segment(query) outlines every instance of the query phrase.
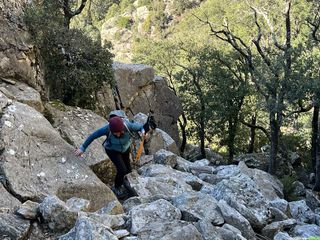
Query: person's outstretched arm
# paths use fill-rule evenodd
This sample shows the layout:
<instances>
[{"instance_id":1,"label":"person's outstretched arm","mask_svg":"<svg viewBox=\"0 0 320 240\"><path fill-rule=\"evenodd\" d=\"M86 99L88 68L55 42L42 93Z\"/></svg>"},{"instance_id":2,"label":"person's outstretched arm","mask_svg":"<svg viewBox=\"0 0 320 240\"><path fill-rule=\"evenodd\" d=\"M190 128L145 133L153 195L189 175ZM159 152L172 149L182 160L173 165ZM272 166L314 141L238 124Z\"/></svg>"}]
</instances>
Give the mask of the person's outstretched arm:
<instances>
[{"instance_id":1,"label":"person's outstretched arm","mask_svg":"<svg viewBox=\"0 0 320 240\"><path fill-rule=\"evenodd\" d=\"M109 126L108 124L103 127L97 130L90 135L85 141L75 152L75 153L77 156L81 156L86 150L87 148L95 139L107 134L109 131Z\"/></svg>"},{"instance_id":2,"label":"person's outstretched arm","mask_svg":"<svg viewBox=\"0 0 320 240\"><path fill-rule=\"evenodd\" d=\"M135 122L126 122L127 125L130 131L136 132L140 132L140 133L142 137L145 133L145 131L143 125L144 124L142 124Z\"/></svg>"}]
</instances>

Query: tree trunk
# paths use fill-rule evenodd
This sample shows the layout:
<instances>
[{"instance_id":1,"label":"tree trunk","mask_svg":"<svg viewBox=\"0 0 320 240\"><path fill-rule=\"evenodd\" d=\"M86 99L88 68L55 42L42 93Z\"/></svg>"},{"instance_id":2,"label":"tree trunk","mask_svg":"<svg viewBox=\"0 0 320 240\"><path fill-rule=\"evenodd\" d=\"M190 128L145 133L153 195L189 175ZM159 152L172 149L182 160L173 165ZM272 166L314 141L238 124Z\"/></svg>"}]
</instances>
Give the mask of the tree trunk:
<instances>
[{"instance_id":1,"label":"tree trunk","mask_svg":"<svg viewBox=\"0 0 320 240\"><path fill-rule=\"evenodd\" d=\"M236 130L236 124L232 118L230 118L228 122L229 122L228 133L228 162L231 163L232 163L235 152L235 148L234 146L235 142Z\"/></svg>"},{"instance_id":2,"label":"tree trunk","mask_svg":"<svg viewBox=\"0 0 320 240\"><path fill-rule=\"evenodd\" d=\"M270 137L271 142L270 151L268 172L271 174L274 174L277 167L276 160L277 155L278 151L279 133L280 131L277 119L276 120L276 115L274 112L270 112L269 116L271 132Z\"/></svg>"},{"instance_id":3,"label":"tree trunk","mask_svg":"<svg viewBox=\"0 0 320 240\"><path fill-rule=\"evenodd\" d=\"M64 18L64 27L67 27L65 28L70 29L70 24L72 16L68 15L65 15Z\"/></svg>"},{"instance_id":4,"label":"tree trunk","mask_svg":"<svg viewBox=\"0 0 320 240\"><path fill-rule=\"evenodd\" d=\"M187 120L185 115L183 111L182 116L182 120L179 118L178 120L181 131L182 137L182 141L180 147L180 151L182 155L185 149L187 140L186 129Z\"/></svg>"},{"instance_id":5,"label":"tree trunk","mask_svg":"<svg viewBox=\"0 0 320 240\"><path fill-rule=\"evenodd\" d=\"M254 149L255 137L255 127L250 127L250 141L248 151L248 153L253 153ZM254 114L251 119L251 124L252 126L256 126L256 115Z\"/></svg>"},{"instance_id":6,"label":"tree trunk","mask_svg":"<svg viewBox=\"0 0 320 240\"><path fill-rule=\"evenodd\" d=\"M318 157L318 151L319 145L318 147L319 139L319 130L318 126L319 122L319 111L320 107L318 102L314 107L313 117L312 122L312 144L311 153L313 170L314 170L316 176L315 183L314 188L313 186L313 191L315 191L319 192L320 190L320 160Z\"/></svg>"},{"instance_id":7,"label":"tree trunk","mask_svg":"<svg viewBox=\"0 0 320 240\"><path fill-rule=\"evenodd\" d=\"M317 155L318 149L318 130L319 112L319 104L316 104L314 107L312 122L312 128L311 147L311 157L313 170L316 174Z\"/></svg>"},{"instance_id":8,"label":"tree trunk","mask_svg":"<svg viewBox=\"0 0 320 240\"><path fill-rule=\"evenodd\" d=\"M205 121L204 123L205 119L204 120L205 108L204 103L205 102L201 101L201 111L200 115L201 113L200 120L200 142L201 156L202 158L206 158L205 145Z\"/></svg>"}]
</instances>

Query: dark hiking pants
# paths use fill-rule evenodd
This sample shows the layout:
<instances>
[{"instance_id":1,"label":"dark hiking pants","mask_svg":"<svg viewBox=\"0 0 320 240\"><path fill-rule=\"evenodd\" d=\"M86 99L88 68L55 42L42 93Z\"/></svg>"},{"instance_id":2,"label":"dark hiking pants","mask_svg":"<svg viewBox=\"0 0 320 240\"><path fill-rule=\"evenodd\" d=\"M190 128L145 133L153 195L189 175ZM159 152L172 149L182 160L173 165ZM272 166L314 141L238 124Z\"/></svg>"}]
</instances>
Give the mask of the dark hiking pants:
<instances>
[{"instance_id":1,"label":"dark hiking pants","mask_svg":"<svg viewBox=\"0 0 320 240\"><path fill-rule=\"evenodd\" d=\"M113 163L115 166L117 171L115 179L115 187L118 188L122 185L123 185L125 175L131 172L130 157L130 147L126 152L122 153L117 151L111 150L106 149L106 152L110 159Z\"/></svg>"}]
</instances>

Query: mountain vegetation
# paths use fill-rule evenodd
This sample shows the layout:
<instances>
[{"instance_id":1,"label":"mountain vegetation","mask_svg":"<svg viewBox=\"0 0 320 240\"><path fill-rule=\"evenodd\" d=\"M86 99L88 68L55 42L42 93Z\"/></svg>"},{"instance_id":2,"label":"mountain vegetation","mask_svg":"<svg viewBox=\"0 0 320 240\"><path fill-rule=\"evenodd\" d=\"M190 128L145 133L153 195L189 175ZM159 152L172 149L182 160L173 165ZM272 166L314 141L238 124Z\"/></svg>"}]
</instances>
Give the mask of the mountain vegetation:
<instances>
[{"instance_id":1,"label":"mountain vegetation","mask_svg":"<svg viewBox=\"0 0 320 240\"><path fill-rule=\"evenodd\" d=\"M70 28L70 22L73 17L81 13L85 5L86 1L82 1L79 7L73 10L72 2L67 0L62 3L52 0L46 1L36 1L26 10L25 19L31 33L32 39L38 48L45 72L44 77L49 87L48 91L51 99L57 99L66 104L93 108L96 98L96 94L103 82L109 82L112 86L113 82L112 61L113 56L109 51L109 45L102 46L100 42L91 38L85 34L83 30Z\"/></svg>"},{"instance_id":2,"label":"mountain vegetation","mask_svg":"<svg viewBox=\"0 0 320 240\"><path fill-rule=\"evenodd\" d=\"M179 120L182 141L181 148L182 152L187 142L200 142L201 158L206 156L205 148L209 147L226 154L230 164L239 153L259 151L262 146L269 145L269 173L277 173L279 155L286 156L291 151L296 151L301 155L304 163L311 171L320 172L319 155L319 137L318 124L319 120L320 88L319 70L320 56L319 48L320 2L315 0L255 0L239 1L231 0L221 1L215 0L197 1L187 0L157 1L141 0L137 1L129 0L114 1L88 0L86 1L67 1L72 18L66 20L66 8L48 2L46 7L55 9L54 21L48 20L48 9L36 10L37 16L41 16L40 25L34 33L35 39L41 46L44 62L47 67L46 76L52 87L52 94L62 99L66 103L81 104L85 105L93 99L92 94L103 80L109 79L112 83L110 66L112 56L108 50L110 43L105 42L101 34L106 25L117 28L113 42L121 42L122 29L130 32L132 61L153 66L159 74L167 79L168 84L183 103L184 113ZM34 12L29 15L30 26L35 26ZM59 58L61 64L54 69L54 58ZM319 174L315 188L319 191L320 183ZM137 17L142 8L145 12L143 16ZM81 102L79 96L86 97ZM70 55L71 61L65 58Z\"/></svg>"}]
</instances>

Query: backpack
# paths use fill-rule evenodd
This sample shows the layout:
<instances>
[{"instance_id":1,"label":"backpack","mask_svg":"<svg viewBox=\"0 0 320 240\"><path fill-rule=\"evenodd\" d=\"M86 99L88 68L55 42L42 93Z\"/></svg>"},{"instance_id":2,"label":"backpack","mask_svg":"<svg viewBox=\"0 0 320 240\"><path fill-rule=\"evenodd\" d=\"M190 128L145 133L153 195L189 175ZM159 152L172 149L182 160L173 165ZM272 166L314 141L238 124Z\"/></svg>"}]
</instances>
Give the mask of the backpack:
<instances>
[{"instance_id":1,"label":"backpack","mask_svg":"<svg viewBox=\"0 0 320 240\"><path fill-rule=\"evenodd\" d=\"M128 128L126 124L126 121L134 121L129 119L123 110L114 110L110 112L108 118L109 116L109 119L115 116L121 117L124 121L124 124L126 128L130 134L134 139L137 139L141 137L136 133L131 132ZM150 115L151 116L148 116L147 120L143 127L144 127L146 133L157 128L157 125L154 116Z\"/></svg>"},{"instance_id":2,"label":"backpack","mask_svg":"<svg viewBox=\"0 0 320 240\"><path fill-rule=\"evenodd\" d=\"M108 116L109 118L109 119L115 116L117 116L123 119L123 122L127 131L129 132L130 136L134 139L138 139L140 138L139 134L131 131L128 127L126 123L126 122L131 121L127 116L123 110L114 110L110 112ZM111 132L109 131L108 137L110 136Z\"/></svg>"}]
</instances>

